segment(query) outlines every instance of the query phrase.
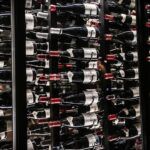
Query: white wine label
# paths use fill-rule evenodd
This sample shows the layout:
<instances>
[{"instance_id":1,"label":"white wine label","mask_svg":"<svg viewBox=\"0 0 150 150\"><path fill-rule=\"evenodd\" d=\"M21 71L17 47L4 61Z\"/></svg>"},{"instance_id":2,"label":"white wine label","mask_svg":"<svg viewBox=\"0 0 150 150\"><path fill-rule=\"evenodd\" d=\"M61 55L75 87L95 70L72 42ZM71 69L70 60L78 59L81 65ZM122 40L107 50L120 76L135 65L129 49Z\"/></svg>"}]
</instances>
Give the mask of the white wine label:
<instances>
[{"instance_id":1,"label":"white wine label","mask_svg":"<svg viewBox=\"0 0 150 150\"><path fill-rule=\"evenodd\" d=\"M90 61L88 65L88 68L91 69L97 69L98 67L98 62L96 61Z\"/></svg>"},{"instance_id":2,"label":"white wine label","mask_svg":"<svg viewBox=\"0 0 150 150\"><path fill-rule=\"evenodd\" d=\"M46 118L50 118L50 109L44 109L46 116L45 115Z\"/></svg>"},{"instance_id":3,"label":"white wine label","mask_svg":"<svg viewBox=\"0 0 150 150\"><path fill-rule=\"evenodd\" d=\"M37 111L33 111L32 114L35 120L36 118L37 120L37 116L38 112Z\"/></svg>"},{"instance_id":4,"label":"white wine label","mask_svg":"<svg viewBox=\"0 0 150 150\"><path fill-rule=\"evenodd\" d=\"M140 105L139 104L137 105L132 106L134 109L136 113L136 117L140 117L140 113L141 115L140 110Z\"/></svg>"},{"instance_id":5,"label":"white wine label","mask_svg":"<svg viewBox=\"0 0 150 150\"><path fill-rule=\"evenodd\" d=\"M125 73L124 70L119 70L120 75L123 79L125 77Z\"/></svg>"},{"instance_id":6,"label":"white wine label","mask_svg":"<svg viewBox=\"0 0 150 150\"><path fill-rule=\"evenodd\" d=\"M129 137L129 129L128 128L124 128L123 130L125 134L125 137Z\"/></svg>"},{"instance_id":7,"label":"white wine label","mask_svg":"<svg viewBox=\"0 0 150 150\"><path fill-rule=\"evenodd\" d=\"M25 14L26 24L26 30L28 30L29 31L34 29L34 17L31 13L27 13Z\"/></svg>"},{"instance_id":8,"label":"white wine label","mask_svg":"<svg viewBox=\"0 0 150 150\"><path fill-rule=\"evenodd\" d=\"M118 4L122 4L123 2L123 0L119 0L118 3Z\"/></svg>"},{"instance_id":9,"label":"white wine label","mask_svg":"<svg viewBox=\"0 0 150 150\"><path fill-rule=\"evenodd\" d=\"M96 126L98 123L98 119L96 114L94 113L86 113L82 114L84 118L84 125L87 126Z\"/></svg>"},{"instance_id":10,"label":"white wine label","mask_svg":"<svg viewBox=\"0 0 150 150\"><path fill-rule=\"evenodd\" d=\"M4 61L0 61L0 68L4 68L4 64L5 65Z\"/></svg>"},{"instance_id":11,"label":"white wine label","mask_svg":"<svg viewBox=\"0 0 150 150\"><path fill-rule=\"evenodd\" d=\"M34 103L34 99L33 94L31 90L27 90L26 95L27 99L26 97L27 101L28 104L33 104Z\"/></svg>"},{"instance_id":12,"label":"white wine label","mask_svg":"<svg viewBox=\"0 0 150 150\"><path fill-rule=\"evenodd\" d=\"M44 12L38 12L37 15L38 18L42 18L47 19L48 17L48 13Z\"/></svg>"},{"instance_id":13,"label":"white wine label","mask_svg":"<svg viewBox=\"0 0 150 150\"><path fill-rule=\"evenodd\" d=\"M46 52L48 53L50 50L49 46L49 42L46 42L47 46L47 48Z\"/></svg>"},{"instance_id":14,"label":"white wine label","mask_svg":"<svg viewBox=\"0 0 150 150\"><path fill-rule=\"evenodd\" d=\"M139 77L139 69L137 68L135 68L133 69L135 73L135 77L133 78L138 79Z\"/></svg>"},{"instance_id":15,"label":"white wine label","mask_svg":"<svg viewBox=\"0 0 150 150\"><path fill-rule=\"evenodd\" d=\"M50 34L47 33L37 32L36 35L37 38L40 39L48 39L48 35Z\"/></svg>"},{"instance_id":16,"label":"white wine label","mask_svg":"<svg viewBox=\"0 0 150 150\"><path fill-rule=\"evenodd\" d=\"M70 57L74 57L73 50L74 49L70 48L66 50L70 55Z\"/></svg>"},{"instance_id":17,"label":"white wine label","mask_svg":"<svg viewBox=\"0 0 150 150\"><path fill-rule=\"evenodd\" d=\"M30 150L34 150L34 148L33 144L30 139L28 139L27 144L27 149Z\"/></svg>"},{"instance_id":18,"label":"white wine label","mask_svg":"<svg viewBox=\"0 0 150 150\"><path fill-rule=\"evenodd\" d=\"M86 27L87 29L87 37L95 38L96 36L96 29L93 27Z\"/></svg>"},{"instance_id":19,"label":"white wine label","mask_svg":"<svg viewBox=\"0 0 150 150\"><path fill-rule=\"evenodd\" d=\"M73 79L73 74L70 70L67 74L69 81L70 82L74 81L73 80L72 77Z\"/></svg>"},{"instance_id":20,"label":"white wine label","mask_svg":"<svg viewBox=\"0 0 150 150\"><path fill-rule=\"evenodd\" d=\"M52 150L51 147L53 146L49 145L49 149L47 150Z\"/></svg>"},{"instance_id":21,"label":"white wine label","mask_svg":"<svg viewBox=\"0 0 150 150\"><path fill-rule=\"evenodd\" d=\"M125 59L125 53L120 53L120 57L121 56L124 61Z\"/></svg>"},{"instance_id":22,"label":"white wine label","mask_svg":"<svg viewBox=\"0 0 150 150\"><path fill-rule=\"evenodd\" d=\"M143 134L141 132L141 123L138 123L134 125L137 130L138 134L139 135Z\"/></svg>"},{"instance_id":23,"label":"white wine label","mask_svg":"<svg viewBox=\"0 0 150 150\"><path fill-rule=\"evenodd\" d=\"M6 139L6 135L5 132L1 132L0 135L0 140L2 140Z\"/></svg>"},{"instance_id":24,"label":"white wine label","mask_svg":"<svg viewBox=\"0 0 150 150\"><path fill-rule=\"evenodd\" d=\"M136 25L136 16L135 15L131 15L132 20L131 25L134 25L132 26Z\"/></svg>"},{"instance_id":25,"label":"white wine label","mask_svg":"<svg viewBox=\"0 0 150 150\"><path fill-rule=\"evenodd\" d=\"M33 41L26 41L26 55L34 55L34 45Z\"/></svg>"},{"instance_id":26,"label":"white wine label","mask_svg":"<svg viewBox=\"0 0 150 150\"><path fill-rule=\"evenodd\" d=\"M45 60L45 68L50 68L50 64L49 60Z\"/></svg>"},{"instance_id":27,"label":"white wine label","mask_svg":"<svg viewBox=\"0 0 150 150\"><path fill-rule=\"evenodd\" d=\"M96 112L100 111L99 106L98 108L98 104L94 104L90 105L90 110L91 114L92 112Z\"/></svg>"},{"instance_id":28,"label":"white wine label","mask_svg":"<svg viewBox=\"0 0 150 150\"><path fill-rule=\"evenodd\" d=\"M84 58L92 58L90 59L94 58L98 58L98 53L96 48L83 48L84 56Z\"/></svg>"},{"instance_id":29,"label":"white wine label","mask_svg":"<svg viewBox=\"0 0 150 150\"><path fill-rule=\"evenodd\" d=\"M85 11L85 15L97 15L98 13L98 8L96 4L86 3L84 3Z\"/></svg>"},{"instance_id":30,"label":"white wine label","mask_svg":"<svg viewBox=\"0 0 150 150\"><path fill-rule=\"evenodd\" d=\"M63 30L62 32L62 28L50 28L50 33L53 34L58 34L58 35L62 34Z\"/></svg>"},{"instance_id":31,"label":"white wine label","mask_svg":"<svg viewBox=\"0 0 150 150\"><path fill-rule=\"evenodd\" d=\"M134 39L130 42L134 45L138 44L137 43L137 32L136 31L132 31L134 36Z\"/></svg>"},{"instance_id":32,"label":"white wine label","mask_svg":"<svg viewBox=\"0 0 150 150\"><path fill-rule=\"evenodd\" d=\"M124 112L127 117L129 114L129 110L126 108L125 107L122 111Z\"/></svg>"},{"instance_id":33,"label":"white wine label","mask_svg":"<svg viewBox=\"0 0 150 150\"><path fill-rule=\"evenodd\" d=\"M84 75L84 79L83 83L91 83L89 82L93 83L97 81L97 74L96 70L83 70Z\"/></svg>"},{"instance_id":34,"label":"white wine label","mask_svg":"<svg viewBox=\"0 0 150 150\"><path fill-rule=\"evenodd\" d=\"M11 131L12 129L12 125L13 125L12 121L8 120L7 123L7 131Z\"/></svg>"},{"instance_id":35,"label":"white wine label","mask_svg":"<svg viewBox=\"0 0 150 150\"><path fill-rule=\"evenodd\" d=\"M139 97L139 87L132 87L134 88L130 88L133 94L133 97Z\"/></svg>"},{"instance_id":36,"label":"white wine label","mask_svg":"<svg viewBox=\"0 0 150 150\"><path fill-rule=\"evenodd\" d=\"M35 95L35 103L38 103L39 101L40 96L36 94Z\"/></svg>"},{"instance_id":37,"label":"white wine label","mask_svg":"<svg viewBox=\"0 0 150 150\"><path fill-rule=\"evenodd\" d=\"M4 116L4 111L2 110L0 110L0 115L1 117Z\"/></svg>"},{"instance_id":38,"label":"white wine label","mask_svg":"<svg viewBox=\"0 0 150 150\"><path fill-rule=\"evenodd\" d=\"M133 56L133 61L137 62L138 60L138 53L136 52L132 52Z\"/></svg>"},{"instance_id":39,"label":"white wine label","mask_svg":"<svg viewBox=\"0 0 150 150\"><path fill-rule=\"evenodd\" d=\"M26 71L26 78L27 82L33 82L33 70L31 68L27 68Z\"/></svg>"},{"instance_id":40,"label":"white wine label","mask_svg":"<svg viewBox=\"0 0 150 150\"><path fill-rule=\"evenodd\" d=\"M85 105L89 105L98 103L99 99L98 92L96 91L84 91L85 97Z\"/></svg>"},{"instance_id":41,"label":"white wine label","mask_svg":"<svg viewBox=\"0 0 150 150\"><path fill-rule=\"evenodd\" d=\"M70 126L74 126L73 121L73 117L68 117L65 119L69 122Z\"/></svg>"},{"instance_id":42,"label":"white wine label","mask_svg":"<svg viewBox=\"0 0 150 150\"><path fill-rule=\"evenodd\" d=\"M121 22L124 23L125 23L126 19L127 16L125 14L121 14L122 19Z\"/></svg>"},{"instance_id":43,"label":"white wine label","mask_svg":"<svg viewBox=\"0 0 150 150\"><path fill-rule=\"evenodd\" d=\"M135 0L131 0L130 7L130 8L134 9L132 8L135 8L135 4L136 4Z\"/></svg>"},{"instance_id":44,"label":"white wine label","mask_svg":"<svg viewBox=\"0 0 150 150\"><path fill-rule=\"evenodd\" d=\"M26 0L25 7L26 8L32 8L32 0Z\"/></svg>"},{"instance_id":45,"label":"white wine label","mask_svg":"<svg viewBox=\"0 0 150 150\"><path fill-rule=\"evenodd\" d=\"M87 138L89 143L89 147L91 147L95 146L99 144L97 139L99 139L96 135L90 134L86 135Z\"/></svg>"}]
</instances>

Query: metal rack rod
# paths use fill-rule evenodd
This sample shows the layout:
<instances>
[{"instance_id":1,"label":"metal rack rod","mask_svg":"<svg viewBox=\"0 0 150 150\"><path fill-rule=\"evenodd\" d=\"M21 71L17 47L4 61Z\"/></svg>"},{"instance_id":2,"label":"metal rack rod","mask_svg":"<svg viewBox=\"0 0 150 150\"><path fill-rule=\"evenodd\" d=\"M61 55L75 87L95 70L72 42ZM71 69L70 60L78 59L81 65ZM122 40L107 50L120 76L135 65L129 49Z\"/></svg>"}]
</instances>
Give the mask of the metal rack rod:
<instances>
[{"instance_id":1,"label":"metal rack rod","mask_svg":"<svg viewBox=\"0 0 150 150\"><path fill-rule=\"evenodd\" d=\"M27 126L26 107L26 76L25 51L25 5L25 1L23 0L11 0L11 11L12 37L12 86L13 114L13 150L27 150Z\"/></svg>"}]
</instances>

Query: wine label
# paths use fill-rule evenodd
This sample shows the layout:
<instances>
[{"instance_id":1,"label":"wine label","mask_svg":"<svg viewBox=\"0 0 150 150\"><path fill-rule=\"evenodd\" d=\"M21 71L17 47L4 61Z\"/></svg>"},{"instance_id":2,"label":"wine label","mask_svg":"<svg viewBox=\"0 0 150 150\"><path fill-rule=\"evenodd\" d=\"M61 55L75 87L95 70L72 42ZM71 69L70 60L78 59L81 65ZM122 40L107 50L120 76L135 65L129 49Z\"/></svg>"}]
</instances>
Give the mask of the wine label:
<instances>
[{"instance_id":1,"label":"wine label","mask_svg":"<svg viewBox=\"0 0 150 150\"><path fill-rule=\"evenodd\" d=\"M95 38L96 36L96 29L93 27L86 27L87 31L87 37L90 37Z\"/></svg>"},{"instance_id":2,"label":"wine label","mask_svg":"<svg viewBox=\"0 0 150 150\"><path fill-rule=\"evenodd\" d=\"M4 116L4 111L2 110L0 110L0 115L1 117Z\"/></svg>"},{"instance_id":3,"label":"wine label","mask_svg":"<svg viewBox=\"0 0 150 150\"><path fill-rule=\"evenodd\" d=\"M34 147L32 142L29 138L27 141L27 144L28 150L34 150Z\"/></svg>"},{"instance_id":4,"label":"wine label","mask_svg":"<svg viewBox=\"0 0 150 150\"><path fill-rule=\"evenodd\" d=\"M83 4L85 8L85 15L97 15L98 13L98 8L96 4L86 3Z\"/></svg>"},{"instance_id":5,"label":"wine label","mask_svg":"<svg viewBox=\"0 0 150 150\"><path fill-rule=\"evenodd\" d=\"M28 105L29 104L33 104L34 103L34 99L33 94L31 90L27 90L26 94L27 100Z\"/></svg>"},{"instance_id":6,"label":"wine label","mask_svg":"<svg viewBox=\"0 0 150 150\"><path fill-rule=\"evenodd\" d=\"M125 60L125 53L121 53L119 54L122 58L122 60Z\"/></svg>"},{"instance_id":7,"label":"wine label","mask_svg":"<svg viewBox=\"0 0 150 150\"><path fill-rule=\"evenodd\" d=\"M132 45L136 45L137 43L137 32L136 31L132 31L134 36L134 39L131 41Z\"/></svg>"},{"instance_id":8,"label":"wine label","mask_svg":"<svg viewBox=\"0 0 150 150\"><path fill-rule=\"evenodd\" d=\"M83 83L91 83L89 82L93 83L96 82L98 77L97 78L97 74L96 70L83 70L84 75L84 79Z\"/></svg>"},{"instance_id":9,"label":"wine label","mask_svg":"<svg viewBox=\"0 0 150 150\"><path fill-rule=\"evenodd\" d=\"M39 98L40 96L36 94L35 95L35 102L38 103L39 102Z\"/></svg>"},{"instance_id":10,"label":"wine label","mask_svg":"<svg viewBox=\"0 0 150 150\"><path fill-rule=\"evenodd\" d=\"M62 32L62 28L50 28L50 33L53 34L58 34L58 35L62 34L63 30Z\"/></svg>"},{"instance_id":11,"label":"wine label","mask_svg":"<svg viewBox=\"0 0 150 150\"><path fill-rule=\"evenodd\" d=\"M137 68L135 68L133 69L135 73L135 77L133 78L138 79L139 77L139 69Z\"/></svg>"},{"instance_id":12,"label":"wine label","mask_svg":"<svg viewBox=\"0 0 150 150\"><path fill-rule=\"evenodd\" d=\"M90 113L97 112L100 110L98 106L98 104L93 104L91 105L90 106L90 112L89 110Z\"/></svg>"},{"instance_id":13,"label":"wine label","mask_svg":"<svg viewBox=\"0 0 150 150\"><path fill-rule=\"evenodd\" d=\"M97 69L98 67L98 62L96 61L90 61L88 64L88 68L91 69Z\"/></svg>"},{"instance_id":14,"label":"wine label","mask_svg":"<svg viewBox=\"0 0 150 150\"><path fill-rule=\"evenodd\" d=\"M129 137L129 129L127 128L123 128L125 129L122 129L125 134L125 137Z\"/></svg>"},{"instance_id":15,"label":"wine label","mask_svg":"<svg viewBox=\"0 0 150 150\"><path fill-rule=\"evenodd\" d=\"M129 114L129 110L126 108L125 107L122 111L124 112L127 117Z\"/></svg>"},{"instance_id":16,"label":"wine label","mask_svg":"<svg viewBox=\"0 0 150 150\"><path fill-rule=\"evenodd\" d=\"M137 62L138 60L138 53L136 52L132 52L133 56L133 61Z\"/></svg>"},{"instance_id":17,"label":"wine label","mask_svg":"<svg viewBox=\"0 0 150 150\"><path fill-rule=\"evenodd\" d=\"M38 112L37 111L33 111L32 114L35 120L36 118L37 120L37 116Z\"/></svg>"},{"instance_id":18,"label":"wine label","mask_svg":"<svg viewBox=\"0 0 150 150\"><path fill-rule=\"evenodd\" d=\"M32 82L33 80L33 70L31 68L27 68L26 71L26 78L27 82Z\"/></svg>"},{"instance_id":19,"label":"wine label","mask_svg":"<svg viewBox=\"0 0 150 150\"><path fill-rule=\"evenodd\" d=\"M12 130L12 126L13 124L11 120L8 120L7 123L7 131L11 131Z\"/></svg>"},{"instance_id":20,"label":"wine label","mask_svg":"<svg viewBox=\"0 0 150 150\"><path fill-rule=\"evenodd\" d=\"M50 118L50 109L44 109L45 113L46 117L45 115L46 118Z\"/></svg>"},{"instance_id":21,"label":"wine label","mask_svg":"<svg viewBox=\"0 0 150 150\"><path fill-rule=\"evenodd\" d=\"M125 77L125 73L124 70L119 70L120 75L123 79Z\"/></svg>"},{"instance_id":22,"label":"wine label","mask_svg":"<svg viewBox=\"0 0 150 150\"><path fill-rule=\"evenodd\" d=\"M73 76L73 74L70 70L67 74L69 81L70 82L74 81L72 80Z\"/></svg>"},{"instance_id":23,"label":"wine label","mask_svg":"<svg viewBox=\"0 0 150 150\"><path fill-rule=\"evenodd\" d=\"M84 58L90 58L90 59L94 58L98 58L98 53L96 48L82 48L84 53Z\"/></svg>"},{"instance_id":24,"label":"wine label","mask_svg":"<svg viewBox=\"0 0 150 150\"><path fill-rule=\"evenodd\" d=\"M26 30L28 30L29 31L34 29L34 17L31 13L27 13L25 14L26 24Z\"/></svg>"},{"instance_id":25,"label":"wine label","mask_svg":"<svg viewBox=\"0 0 150 150\"><path fill-rule=\"evenodd\" d=\"M68 117L65 119L69 122L70 126L74 126L73 121L73 117Z\"/></svg>"},{"instance_id":26,"label":"wine label","mask_svg":"<svg viewBox=\"0 0 150 150\"><path fill-rule=\"evenodd\" d=\"M74 49L70 48L66 50L70 55L70 57L74 57L73 50Z\"/></svg>"},{"instance_id":27,"label":"wine label","mask_svg":"<svg viewBox=\"0 0 150 150\"><path fill-rule=\"evenodd\" d=\"M122 19L121 22L124 23L125 23L126 19L127 16L125 14L121 14Z\"/></svg>"},{"instance_id":28,"label":"wine label","mask_svg":"<svg viewBox=\"0 0 150 150\"><path fill-rule=\"evenodd\" d=\"M96 90L94 91L84 91L85 97L85 104L86 106L89 105L98 103L99 99L99 96L97 91Z\"/></svg>"},{"instance_id":29,"label":"wine label","mask_svg":"<svg viewBox=\"0 0 150 150\"><path fill-rule=\"evenodd\" d=\"M25 7L26 8L32 8L32 0L26 0Z\"/></svg>"},{"instance_id":30,"label":"wine label","mask_svg":"<svg viewBox=\"0 0 150 150\"><path fill-rule=\"evenodd\" d=\"M50 34L47 33L37 32L36 35L37 38L42 39L48 39L48 35Z\"/></svg>"},{"instance_id":31,"label":"wine label","mask_svg":"<svg viewBox=\"0 0 150 150\"><path fill-rule=\"evenodd\" d=\"M135 0L131 0L130 7L130 8L134 9L132 8L135 8L135 4L136 4Z\"/></svg>"},{"instance_id":32,"label":"wine label","mask_svg":"<svg viewBox=\"0 0 150 150\"><path fill-rule=\"evenodd\" d=\"M131 15L132 20L131 25L134 25L132 26L136 25L136 16L135 15Z\"/></svg>"},{"instance_id":33,"label":"wine label","mask_svg":"<svg viewBox=\"0 0 150 150\"><path fill-rule=\"evenodd\" d=\"M141 132L141 123L138 123L134 125L137 130L138 134L139 135L143 134Z\"/></svg>"},{"instance_id":34,"label":"wine label","mask_svg":"<svg viewBox=\"0 0 150 150\"><path fill-rule=\"evenodd\" d=\"M45 68L50 68L50 64L49 60L45 60Z\"/></svg>"},{"instance_id":35,"label":"wine label","mask_svg":"<svg viewBox=\"0 0 150 150\"><path fill-rule=\"evenodd\" d=\"M123 0L119 0L118 3L118 4L122 4L123 2Z\"/></svg>"},{"instance_id":36,"label":"wine label","mask_svg":"<svg viewBox=\"0 0 150 150\"><path fill-rule=\"evenodd\" d=\"M34 55L34 45L33 41L26 41L26 55Z\"/></svg>"},{"instance_id":37,"label":"wine label","mask_svg":"<svg viewBox=\"0 0 150 150\"><path fill-rule=\"evenodd\" d=\"M93 147L94 146L99 145L99 137L96 135L93 134L89 134L85 136L87 137L89 143L89 147Z\"/></svg>"},{"instance_id":38,"label":"wine label","mask_svg":"<svg viewBox=\"0 0 150 150\"><path fill-rule=\"evenodd\" d=\"M98 119L96 114L94 113L86 113L82 114L84 118L84 125L87 126L94 126L98 125Z\"/></svg>"},{"instance_id":39,"label":"wine label","mask_svg":"<svg viewBox=\"0 0 150 150\"><path fill-rule=\"evenodd\" d=\"M5 140L6 139L6 135L5 132L1 132L0 135L0 140Z\"/></svg>"},{"instance_id":40,"label":"wine label","mask_svg":"<svg viewBox=\"0 0 150 150\"><path fill-rule=\"evenodd\" d=\"M48 13L44 12L38 12L37 15L38 19L39 18L47 19L48 17Z\"/></svg>"},{"instance_id":41,"label":"wine label","mask_svg":"<svg viewBox=\"0 0 150 150\"><path fill-rule=\"evenodd\" d=\"M137 105L132 106L134 109L136 113L136 117L140 117L140 113L141 115L140 110L140 105L139 104Z\"/></svg>"},{"instance_id":42,"label":"wine label","mask_svg":"<svg viewBox=\"0 0 150 150\"><path fill-rule=\"evenodd\" d=\"M0 61L0 68L4 68L5 62L4 61Z\"/></svg>"},{"instance_id":43,"label":"wine label","mask_svg":"<svg viewBox=\"0 0 150 150\"><path fill-rule=\"evenodd\" d=\"M133 94L133 97L139 97L139 87L132 87L134 88L130 88Z\"/></svg>"}]
</instances>

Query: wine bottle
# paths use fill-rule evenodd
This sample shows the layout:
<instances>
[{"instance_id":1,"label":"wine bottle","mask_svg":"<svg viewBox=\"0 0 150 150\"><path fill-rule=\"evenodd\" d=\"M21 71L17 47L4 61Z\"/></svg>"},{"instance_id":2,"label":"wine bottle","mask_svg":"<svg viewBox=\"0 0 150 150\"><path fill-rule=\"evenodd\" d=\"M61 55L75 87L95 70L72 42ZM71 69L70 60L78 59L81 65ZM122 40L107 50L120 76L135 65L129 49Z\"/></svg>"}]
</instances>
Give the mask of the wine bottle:
<instances>
[{"instance_id":1,"label":"wine bottle","mask_svg":"<svg viewBox=\"0 0 150 150\"><path fill-rule=\"evenodd\" d=\"M5 26L10 26L10 25L11 17L10 19L11 14L9 13L4 13L2 14L1 12L0 17L0 25Z\"/></svg>"},{"instance_id":2,"label":"wine bottle","mask_svg":"<svg viewBox=\"0 0 150 150\"><path fill-rule=\"evenodd\" d=\"M92 91L91 89L86 91L85 91L81 93L76 94L67 96L63 98L64 103L80 105L84 105L89 106L87 105L98 104L96 103L100 102L100 97L98 92L94 89Z\"/></svg>"},{"instance_id":3,"label":"wine bottle","mask_svg":"<svg viewBox=\"0 0 150 150\"><path fill-rule=\"evenodd\" d=\"M11 90L7 90L9 91L0 92L0 106L11 106L12 104L12 94ZM4 112L2 111L1 110L1 115L4 116Z\"/></svg>"},{"instance_id":4,"label":"wine bottle","mask_svg":"<svg viewBox=\"0 0 150 150\"><path fill-rule=\"evenodd\" d=\"M35 31L42 29L42 26L47 26L48 24L47 17L45 20L45 16L43 17L41 13L37 13L37 16L36 16L31 13L27 13L25 14L26 28L27 31L33 30L37 30Z\"/></svg>"},{"instance_id":5,"label":"wine bottle","mask_svg":"<svg viewBox=\"0 0 150 150\"><path fill-rule=\"evenodd\" d=\"M136 16L135 15L131 15L121 14L119 15L114 16L112 15L105 15L105 19L109 21L112 21L125 24L135 26L136 24Z\"/></svg>"},{"instance_id":6,"label":"wine bottle","mask_svg":"<svg viewBox=\"0 0 150 150\"><path fill-rule=\"evenodd\" d=\"M48 53L49 51L49 46L48 42L43 43L39 43L32 41L26 41L26 54L27 56L31 56L42 53Z\"/></svg>"},{"instance_id":7,"label":"wine bottle","mask_svg":"<svg viewBox=\"0 0 150 150\"><path fill-rule=\"evenodd\" d=\"M11 70L0 70L0 81L3 82L11 82Z\"/></svg>"},{"instance_id":8,"label":"wine bottle","mask_svg":"<svg viewBox=\"0 0 150 150\"><path fill-rule=\"evenodd\" d=\"M28 118L33 119L49 119L50 117L50 109L46 109L42 110L36 110L32 112L29 112L27 116Z\"/></svg>"},{"instance_id":9,"label":"wine bottle","mask_svg":"<svg viewBox=\"0 0 150 150\"><path fill-rule=\"evenodd\" d=\"M50 96L48 92L41 94L37 94L32 91L33 90L28 89L26 92L27 99L27 103L28 105L32 105L36 103L41 103L39 102L44 103L46 103L47 101L47 104L50 99Z\"/></svg>"},{"instance_id":10,"label":"wine bottle","mask_svg":"<svg viewBox=\"0 0 150 150\"><path fill-rule=\"evenodd\" d=\"M50 8L51 12L56 12L56 11L60 12L59 11L63 12L67 11L80 14L83 14L91 16L95 15L94 16L99 14L99 9L97 5L96 4L88 3L83 3L85 4L80 4L60 5L61 6L57 5L51 5Z\"/></svg>"},{"instance_id":11,"label":"wine bottle","mask_svg":"<svg viewBox=\"0 0 150 150\"><path fill-rule=\"evenodd\" d=\"M10 54L11 52L11 42L1 42L0 45L0 54Z\"/></svg>"},{"instance_id":12,"label":"wine bottle","mask_svg":"<svg viewBox=\"0 0 150 150\"><path fill-rule=\"evenodd\" d=\"M138 68L134 68L132 69L124 70L120 70L115 73L114 73L116 77L117 78L121 78L128 79L132 78L133 79L138 79L139 75L138 77Z\"/></svg>"},{"instance_id":13,"label":"wine bottle","mask_svg":"<svg viewBox=\"0 0 150 150\"><path fill-rule=\"evenodd\" d=\"M5 68L3 69L7 69L11 68L11 59L10 54L6 55L8 54L1 54L0 52L0 67L1 69Z\"/></svg>"},{"instance_id":14,"label":"wine bottle","mask_svg":"<svg viewBox=\"0 0 150 150\"><path fill-rule=\"evenodd\" d=\"M26 63L28 67L39 68L49 68L50 67L49 64L50 64L49 60L44 59L46 60L42 61L44 60L36 60L26 61Z\"/></svg>"},{"instance_id":15,"label":"wine bottle","mask_svg":"<svg viewBox=\"0 0 150 150\"><path fill-rule=\"evenodd\" d=\"M37 77L37 75L36 77L37 73L35 69L31 68L26 68L26 81L29 82L35 82L35 81Z\"/></svg>"},{"instance_id":16,"label":"wine bottle","mask_svg":"<svg viewBox=\"0 0 150 150\"><path fill-rule=\"evenodd\" d=\"M100 122L99 117L96 113L83 113L83 114L77 117L68 117L64 120L62 120L62 125L64 126L68 126L72 127L76 126L88 128L93 129L101 128L102 126Z\"/></svg>"},{"instance_id":17,"label":"wine bottle","mask_svg":"<svg viewBox=\"0 0 150 150\"><path fill-rule=\"evenodd\" d=\"M86 136L79 138L81 139L77 139L72 142L68 142L67 144L67 142L63 143L64 148L67 149L73 149L71 148L78 149L84 149L84 148L88 149L86 148L90 149L97 146L103 148L103 137L99 136L101 135L91 134L87 134L89 135L84 135Z\"/></svg>"},{"instance_id":18,"label":"wine bottle","mask_svg":"<svg viewBox=\"0 0 150 150\"><path fill-rule=\"evenodd\" d=\"M35 9L40 9L41 5L45 5L49 2L46 0L26 0L25 7L27 9L32 9L30 8Z\"/></svg>"},{"instance_id":19,"label":"wine bottle","mask_svg":"<svg viewBox=\"0 0 150 150\"><path fill-rule=\"evenodd\" d=\"M118 3L119 4L127 6L132 9L135 9L135 2L136 4L135 0L116 0Z\"/></svg>"},{"instance_id":20,"label":"wine bottle","mask_svg":"<svg viewBox=\"0 0 150 150\"><path fill-rule=\"evenodd\" d=\"M122 109L118 114L119 117L123 118L126 117L124 118L129 118L132 117L130 118L135 117L139 117L140 115L140 106L138 103L137 105L131 106L132 107Z\"/></svg>"},{"instance_id":21,"label":"wine bottle","mask_svg":"<svg viewBox=\"0 0 150 150\"><path fill-rule=\"evenodd\" d=\"M95 38L100 36L100 30L98 28L94 27L70 27L66 28L50 28L50 33L54 35L61 35L65 34L69 36L78 36L82 37Z\"/></svg>"}]
</instances>

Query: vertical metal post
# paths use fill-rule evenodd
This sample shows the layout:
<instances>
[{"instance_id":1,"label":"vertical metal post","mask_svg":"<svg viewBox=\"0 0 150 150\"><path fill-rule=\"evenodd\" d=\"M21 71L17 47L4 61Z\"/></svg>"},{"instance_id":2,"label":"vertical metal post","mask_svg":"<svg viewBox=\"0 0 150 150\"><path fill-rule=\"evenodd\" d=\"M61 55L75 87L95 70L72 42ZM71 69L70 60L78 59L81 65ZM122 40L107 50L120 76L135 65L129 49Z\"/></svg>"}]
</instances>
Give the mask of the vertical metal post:
<instances>
[{"instance_id":1,"label":"vertical metal post","mask_svg":"<svg viewBox=\"0 0 150 150\"><path fill-rule=\"evenodd\" d=\"M12 35L12 92L13 98L12 96L13 102L13 150L27 150L27 134L26 129L27 131L26 109L26 74L25 55L25 7L25 1L23 0L11 0L11 15Z\"/></svg>"},{"instance_id":2,"label":"vertical metal post","mask_svg":"<svg viewBox=\"0 0 150 150\"><path fill-rule=\"evenodd\" d=\"M136 8L137 16L137 29L138 45L139 63L139 71L140 89L141 104L142 122L142 128L143 146L143 150L149 150L150 148L149 141L150 143L150 127L149 129L150 123L150 63L149 65L146 61L146 56L148 56L148 51L146 42L147 40L148 34L147 30L145 26L146 21L145 8L146 1L148 3L149 0L136 0L137 10Z\"/></svg>"}]
</instances>

